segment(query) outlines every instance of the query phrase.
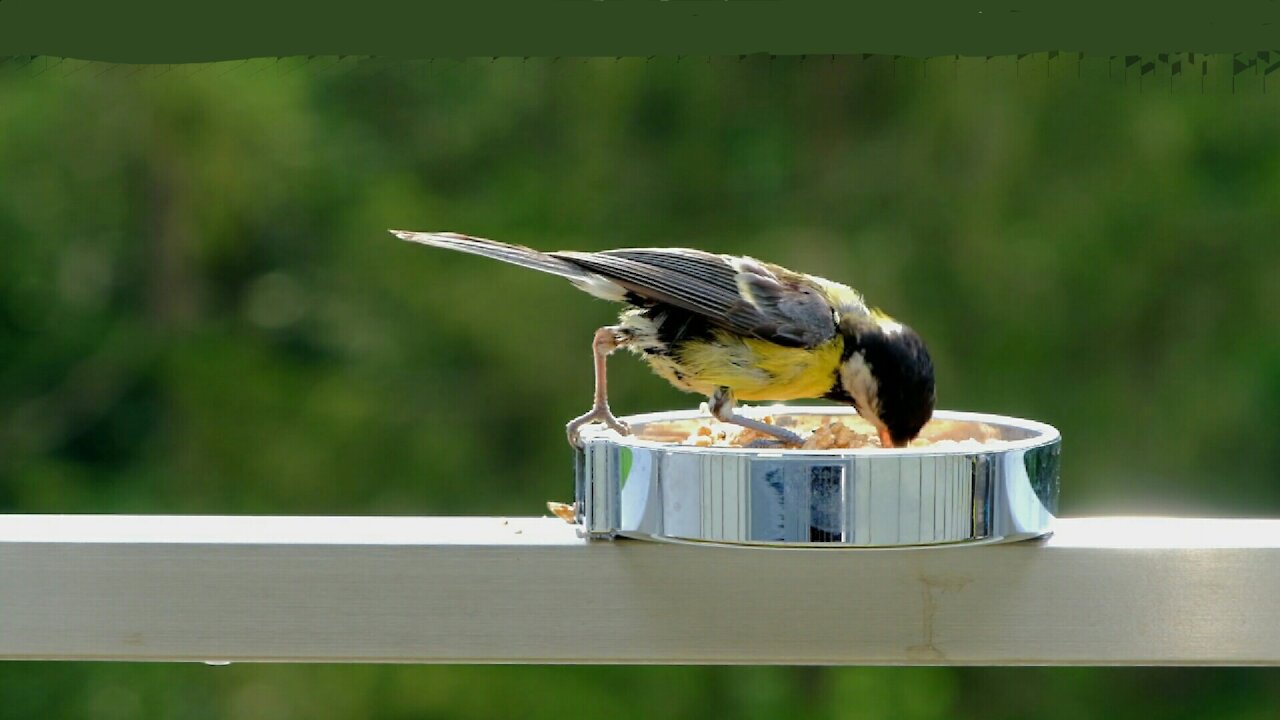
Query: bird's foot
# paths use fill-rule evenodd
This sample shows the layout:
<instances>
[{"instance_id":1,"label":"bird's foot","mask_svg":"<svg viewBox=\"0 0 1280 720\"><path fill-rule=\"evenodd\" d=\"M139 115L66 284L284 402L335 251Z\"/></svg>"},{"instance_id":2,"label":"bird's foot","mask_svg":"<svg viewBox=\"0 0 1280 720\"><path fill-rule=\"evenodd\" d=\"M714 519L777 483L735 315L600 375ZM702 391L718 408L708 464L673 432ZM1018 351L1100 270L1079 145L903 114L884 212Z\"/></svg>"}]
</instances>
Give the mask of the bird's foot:
<instances>
[{"instance_id":1,"label":"bird's foot","mask_svg":"<svg viewBox=\"0 0 1280 720\"><path fill-rule=\"evenodd\" d=\"M803 444L804 440L800 435L790 430L759 420L742 416L735 413L727 416L723 421L738 425L774 437L774 441L764 437L748 443L748 447L776 447L793 446L797 447ZM757 442L770 443L776 444L755 445Z\"/></svg>"},{"instance_id":2,"label":"bird's foot","mask_svg":"<svg viewBox=\"0 0 1280 720\"><path fill-rule=\"evenodd\" d=\"M742 447L750 449L780 449L795 446L802 443L788 442L778 438L756 438Z\"/></svg>"},{"instance_id":3,"label":"bird's foot","mask_svg":"<svg viewBox=\"0 0 1280 720\"><path fill-rule=\"evenodd\" d=\"M782 445L797 446L803 445L804 439L796 433L776 425L752 418L733 412L735 402L732 390L726 387L720 387L708 398L708 408L713 416L722 422L733 424L776 438Z\"/></svg>"},{"instance_id":4,"label":"bird's foot","mask_svg":"<svg viewBox=\"0 0 1280 720\"><path fill-rule=\"evenodd\" d=\"M582 427L592 422L600 422L624 436L631 434L630 425L614 416L607 404L601 404L593 407L591 411L570 421L566 426L566 430L569 442L575 449L580 449L582 445L580 435L580 431Z\"/></svg>"}]
</instances>

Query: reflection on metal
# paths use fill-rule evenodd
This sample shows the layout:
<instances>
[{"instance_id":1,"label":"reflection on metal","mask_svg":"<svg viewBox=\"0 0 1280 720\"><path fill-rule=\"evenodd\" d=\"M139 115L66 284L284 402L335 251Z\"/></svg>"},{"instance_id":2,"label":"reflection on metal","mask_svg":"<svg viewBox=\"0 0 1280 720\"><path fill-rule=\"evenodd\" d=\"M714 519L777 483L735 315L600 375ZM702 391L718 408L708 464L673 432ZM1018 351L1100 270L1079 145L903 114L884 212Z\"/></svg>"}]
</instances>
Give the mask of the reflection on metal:
<instances>
[{"instance_id":1,"label":"reflection on metal","mask_svg":"<svg viewBox=\"0 0 1280 720\"><path fill-rule=\"evenodd\" d=\"M627 417L636 434L626 437L594 425L583 432L584 449L577 453L577 497L580 522L592 537L624 536L651 539L763 545L888 547L1021 540L1049 533L1058 498L1060 434L1043 423L991 415L938 411L934 420L952 439L987 438L985 443L964 442L898 449L869 448L821 451L700 447L650 439L689 433L702 416L693 411ZM853 415L852 408L828 407L775 408L778 421L811 426L823 419Z\"/></svg>"}]
</instances>

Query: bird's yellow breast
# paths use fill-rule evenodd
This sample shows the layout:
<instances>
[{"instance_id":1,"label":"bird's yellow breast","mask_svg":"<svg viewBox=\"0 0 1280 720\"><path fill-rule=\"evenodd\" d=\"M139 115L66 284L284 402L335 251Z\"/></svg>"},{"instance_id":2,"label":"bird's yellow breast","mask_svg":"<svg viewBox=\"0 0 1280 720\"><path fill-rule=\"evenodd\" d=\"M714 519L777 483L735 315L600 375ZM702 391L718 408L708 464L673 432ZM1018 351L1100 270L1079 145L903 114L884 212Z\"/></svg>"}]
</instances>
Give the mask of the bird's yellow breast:
<instances>
[{"instance_id":1,"label":"bird's yellow breast","mask_svg":"<svg viewBox=\"0 0 1280 720\"><path fill-rule=\"evenodd\" d=\"M673 356L650 358L650 364L656 372L680 388L708 395L722 386L732 389L736 398L751 401L780 401L823 397L831 388L835 381L844 340L839 336L812 349L787 347L763 340L743 337L724 332L715 332L709 339L685 342Z\"/></svg>"}]
</instances>

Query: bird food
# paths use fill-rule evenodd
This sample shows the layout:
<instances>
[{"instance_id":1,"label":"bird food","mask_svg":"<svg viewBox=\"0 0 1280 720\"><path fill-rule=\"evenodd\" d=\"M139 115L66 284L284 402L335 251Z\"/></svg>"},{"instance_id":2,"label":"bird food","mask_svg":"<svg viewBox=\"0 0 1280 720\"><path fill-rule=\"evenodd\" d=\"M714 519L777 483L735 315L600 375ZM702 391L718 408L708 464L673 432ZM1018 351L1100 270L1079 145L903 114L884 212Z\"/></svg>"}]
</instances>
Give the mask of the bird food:
<instances>
[{"instance_id":1,"label":"bird food","mask_svg":"<svg viewBox=\"0 0 1280 720\"><path fill-rule=\"evenodd\" d=\"M779 444L773 435L758 430L720 421L708 415L690 424L649 424L639 429L640 438L656 442L698 447L739 448L766 448L784 450L828 450L882 448L881 440L875 426L857 415L789 415L781 407L772 411L755 415L761 422L790 430L804 438L802 444L787 446ZM920 434L908 444L907 448L962 449L976 449L1001 443L1002 439L998 429L983 423L960 423L953 420L935 419L925 425Z\"/></svg>"}]
</instances>

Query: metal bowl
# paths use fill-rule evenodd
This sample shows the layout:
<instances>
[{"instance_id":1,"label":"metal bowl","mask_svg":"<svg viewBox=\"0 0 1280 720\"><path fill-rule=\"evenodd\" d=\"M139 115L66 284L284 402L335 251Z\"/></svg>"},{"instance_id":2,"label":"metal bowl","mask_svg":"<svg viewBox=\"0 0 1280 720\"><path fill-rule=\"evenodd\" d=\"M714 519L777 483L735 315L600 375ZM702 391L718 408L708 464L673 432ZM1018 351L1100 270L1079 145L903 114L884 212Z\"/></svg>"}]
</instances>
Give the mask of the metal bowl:
<instances>
[{"instance_id":1,"label":"metal bowl","mask_svg":"<svg viewBox=\"0 0 1280 720\"><path fill-rule=\"evenodd\" d=\"M828 547L891 547L1022 540L1049 534L1058 502L1060 433L1052 426L1028 420L975 413L937 411L921 437L961 441L897 449L866 448L835 450L763 449L694 446L679 443L709 418L703 412L689 411L628 416L633 434L624 436L601 426L584 427L576 464L577 519L592 538L621 536L655 540L695 541L741 545ZM805 431L834 419L852 425L863 422L851 407L755 407L754 414L772 414L777 423Z\"/></svg>"}]
</instances>

